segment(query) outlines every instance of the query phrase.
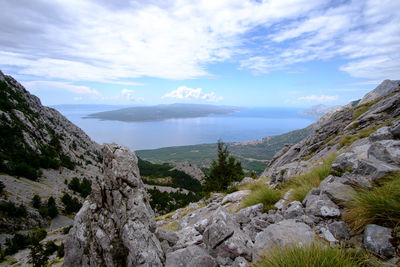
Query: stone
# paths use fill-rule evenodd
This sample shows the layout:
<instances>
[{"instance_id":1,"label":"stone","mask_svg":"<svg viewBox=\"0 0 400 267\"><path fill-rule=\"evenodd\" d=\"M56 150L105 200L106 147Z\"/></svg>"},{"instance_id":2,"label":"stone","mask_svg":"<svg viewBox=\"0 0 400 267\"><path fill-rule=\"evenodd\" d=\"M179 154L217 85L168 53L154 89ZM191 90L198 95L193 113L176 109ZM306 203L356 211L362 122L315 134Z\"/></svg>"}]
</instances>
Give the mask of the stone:
<instances>
[{"instance_id":1,"label":"stone","mask_svg":"<svg viewBox=\"0 0 400 267\"><path fill-rule=\"evenodd\" d=\"M51 220L50 229L50 231L53 231L58 230L65 227L73 225L74 221L71 219L65 216L61 215L57 215L56 217Z\"/></svg>"},{"instance_id":2,"label":"stone","mask_svg":"<svg viewBox=\"0 0 400 267\"><path fill-rule=\"evenodd\" d=\"M229 202L238 202L242 201L242 199L249 195L252 192L249 190L240 190L242 191L237 191L232 193L225 196L222 201L221 204L222 205Z\"/></svg>"},{"instance_id":3,"label":"stone","mask_svg":"<svg viewBox=\"0 0 400 267\"><path fill-rule=\"evenodd\" d=\"M172 231L167 231L160 228L157 228L155 232L156 237L161 241L167 241L170 246L174 246L177 242L179 239L179 237L177 233Z\"/></svg>"},{"instance_id":4,"label":"stone","mask_svg":"<svg viewBox=\"0 0 400 267\"><path fill-rule=\"evenodd\" d=\"M388 174L393 172L396 171L400 170L399 167L395 166L379 160L370 158L368 159L363 159L356 162L358 163L354 166L353 171L353 173L357 175L362 175L368 177L372 181L376 181Z\"/></svg>"},{"instance_id":5,"label":"stone","mask_svg":"<svg viewBox=\"0 0 400 267\"><path fill-rule=\"evenodd\" d=\"M375 100L380 97L382 97L391 93L398 89L400 82L399 80L385 80L380 84L376 87L376 88L365 95L360 101L358 105L361 105Z\"/></svg>"},{"instance_id":6,"label":"stone","mask_svg":"<svg viewBox=\"0 0 400 267\"><path fill-rule=\"evenodd\" d=\"M349 240L350 238L350 233L349 229L346 224L342 221L335 221L333 222L328 224L328 226L327 226L329 230L333 235L336 239L341 240Z\"/></svg>"},{"instance_id":7,"label":"stone","mask_svg":"<svg viewBox=\"0 0 400 267\"><path fill-rule=\"evenodd\" d=\"M305 246L309 245L314 241L315 235L314 231L307 225L303 223L291 219L289 220L285 220L275 224L270 225L263 231L259 233L256 237L254 245L253 256L253 262L257 262L262 254L267 250L277 247L283 248L291 245L298 246Z\"/></svg>"},{"instance_id":8,"label":"stone","mask_svg":"<svg viewBox=\"0 0 400 267\"><path fill-rule=\"evenodd\" d=\"M325 194L320 194L322 195L307 195L304 201L306 204L305 213L309 215L317 216L322 217L337 217L341 214L338 206L328 198Z\"/></svg>"},{"instance_id":9,"label":"stone","mask_svg":"<svg viewBox=\"0 0 400 267\"><path fill-rule=\"evenodd\" d=\"M224 207L220 207L210 219L207 227L203 235L203 241L206 245L212 256L230 260L227 261L229 262L240 256L245 258L251 261L253 244L251 238L242 231L239 226L228 213Z\"/></svg>"},{"instance_id":10,"label":"stone","mask_svg":"<svg viewBox=\"0 0 400 267\"><path fill-rule=\"evenodd\" d=\"M390 131L394 138L399 139L400 137L400 124L398 124L398 125L391 128Z\"/></svg>"},{"instance_id":11,"label":"stone","mask_svg":"<svg viewBox=\"0 0 400 267\"><path fill-rule=\"evenodd\" d=\"M395 249L389 240L392 238L392 229L373 224L368 224L364 232L363 239L364 245L367 250L376 254L387 258L395 255Z\"/></svg>"},{"instance_id":12,"label":"stone","mask_svg":"<svg viewBox=\"0 0 400 267\"><path fill-rule=\"evenodd\" d=\"M284 210L283 217L286 219L293 219L300 216L304 215L304 209L302 204L298 201L294 201L290 203L289 203L287 208L288 209Z\"/></svg>"},{"instance_id":13,"label":"stone","mask_svg":"<svg viewBox=\"0 0 400 267\"><path fill-rule=\"evenodd\" d=\"M236 259L235 257L234 263L233 261L232 267L245 267L249 266L249 262L244 258L242 257L237 257Z\"/></svg>"},{"instance_id":14,"label":"stone","mask_svg":"<svg viewBox=\"0 0 400 267\"><path fill-rule=\"evenodd\" d=\"M334 179L335 178L331 175L322 181L320 185L320 189L322 194L326 194L333 202L339 205L341 205L348 201L352 199L356 193L356 192L351 186L341 183Z\"/></svg>"},{"instance_id":15,"label":"stone","mask_svg":"<svg viewBox=\"0 0 400 267\"><path fill-rule=\"evenodd\" d=\"M263 204L261 203L248 207L244 208L237 212L234 216L235 221L241 225L245 224L250 222L252 218L256 217L258 215L263 212L264 208Z\"/></svg>"},{"instance_id":16,"label":"stone","mask_svg":"<svg viewBox=\"0 0 400 267\"><path fill-rule=\"evenodd\" d=\"M202 235L193 227L189 226L187 227L182 229L177 232L178 237L179 235L179 239L176 243L173 248L174 250L183 248L188 247L193 245L197 245L202 243Z\"/></svg>"},{"instance_id":17,"label":"stone","mask_svg":"<svg viewBox=\"0 0 400 267\"><path fill-rule=\"evenodd\" d=\"M382 140L386 140L393 139L394 137L389 127L384 127L380 128L369 136L369 140L373 142Z\"/></svg>"},{"instance_id":18,"label":"stone","mask_svg":"<svg viewBox=\"0 0 400 267\"><path fill-rule=\"evenodd\" d=\"M102 149L104 176L99 176L92 184L92 192L75 217L74 224L65 242L65 256L63 266L162 266L164 259L164 254L160 242L154 233L156 227L154 215L149 203L149 198L140 178L136 155L125 147L114 144L103 144Z\"/></svg>"},{"instance_id":19,"label":"stone","mask_svg":"<svg viewBox=\"0 0 400 267\"><path fill-rule=\"evenodd\" d=\"M372 144L368 152L368 154L369 158L379 160L389 164L400 165L400 141L398 140L382 140L384 141L379 141Z\"/></svg>"},{"instance_id":20,"label":"stone","mask_svg":"<svg viewBox=\"0 0 400 267\"><path fill-rule=\"evenodd\" d=\"M214 258L209 255L205 249L199 246L189 246L189 247L177 250L173 252L166 254L166 258L165 267L214 267L218 266Z\"/></svg>"}]
</instances>

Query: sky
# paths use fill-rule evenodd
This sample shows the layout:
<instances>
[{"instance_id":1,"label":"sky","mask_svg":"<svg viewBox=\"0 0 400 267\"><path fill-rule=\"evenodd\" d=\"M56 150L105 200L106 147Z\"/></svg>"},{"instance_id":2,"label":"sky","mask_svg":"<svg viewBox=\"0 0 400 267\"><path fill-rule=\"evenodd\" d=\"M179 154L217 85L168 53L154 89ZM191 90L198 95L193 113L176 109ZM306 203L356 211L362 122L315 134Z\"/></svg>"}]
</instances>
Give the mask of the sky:
<instances>
[{"instance_id":1,"label":"sky","mask_svg":"<svg viewBox=\"0 0 400 267\"><path fill-rule=\"evenodd\" d=\"M172 0L46 0L0 0L0 69L18 80L32 93L39 96L44 105L76 104L149 105L175 103L202 103L224 105L268 107L307 107L318 104L341 105L360 98L385 79L400 79L400 0L335 1L319 0L203 0L196 1Z\"/></svg>"}]
</instances>

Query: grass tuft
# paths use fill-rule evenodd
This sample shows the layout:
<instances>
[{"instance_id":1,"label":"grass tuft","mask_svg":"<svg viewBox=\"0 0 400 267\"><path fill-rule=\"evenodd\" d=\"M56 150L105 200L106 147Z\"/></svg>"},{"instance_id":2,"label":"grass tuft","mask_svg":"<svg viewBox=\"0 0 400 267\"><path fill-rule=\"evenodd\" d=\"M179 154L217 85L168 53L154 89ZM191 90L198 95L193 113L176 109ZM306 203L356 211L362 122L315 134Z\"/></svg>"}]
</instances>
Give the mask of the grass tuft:
<instances>
[{"instance_id":1,"label":"grass tuft","mask_svg":"<svg viewBox=\"0 0 400 267\"><path fill-rule=\"evenodd\" d=\"M393 227L400 224L400 172L395 172L384 177L381 186L377 186L370 190L364 189L360 189L352 200L348 201L345 205L347 209L343 216L344 220L351 226L353 231L361 232L365 229L366 225L373 223L390 227Z\"/></svg>"},{"instance_id":2,"label":"grass tuft","mask_svg":"<svg viewBox=\"0 0 400 267\"><path fill-rule=\"evenodd\" d=\"M264 210L267 211L273 209L275 209L274 204L282 198L282 196L281 192L270 188L266 185L254 187L250 188L251 192L243 201L242 206L242 208L243 208L255 205L261 202L264 206Z\"/></svg>"},{"instance_id":3,"label":"grass tuft","mask_svg":"<svg viewBox=\"0 0 400 267\"><path fill-rule=\"evenodd\" d=\"M295 267L348 267L365 266L367 258L367 255L359 255L366 253L359 252L355 252L341 248L332 248L318 243L310 245L311 246L303 247L293 246L282 249L278 248L268 251L263 256L260 262L254 265L258 267L288 267L286 266Z\"/></svg>"},{"instance_id":4,"label":"grass tuft","mask_svg":"<svg viewBox=\"0 0 400 267\"><path fill-rule=\"evenodd\" d=\"M292 178L288 181L279 187L282 191L286 190L291 187L294 190L291 194L291 200L295 200L302 201L310 190L315 187L318 187L321 181L325 179L331 172L331 166L333 161L337 156L337 154L331 154L321 164L316 166L309 172Z\"/></svg>"}]
</instances>

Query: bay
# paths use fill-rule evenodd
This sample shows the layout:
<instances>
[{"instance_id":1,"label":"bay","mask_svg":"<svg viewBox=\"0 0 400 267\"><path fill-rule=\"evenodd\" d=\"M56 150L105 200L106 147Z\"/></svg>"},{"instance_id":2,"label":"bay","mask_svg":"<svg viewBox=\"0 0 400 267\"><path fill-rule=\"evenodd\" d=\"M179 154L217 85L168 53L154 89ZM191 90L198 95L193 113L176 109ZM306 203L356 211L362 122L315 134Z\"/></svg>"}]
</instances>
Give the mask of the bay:
<instances>
[{"instance_id":1,"label":"bay","mask_svg":"<svg viewBox=\"0 0 400 267\"><path fill-rule=\"evenodd\" d=\"M216 143L219 139L225 142L241 142L257 140L267 136L276 135L303 128L313 123L317 119L300 114L301 109L291 108L241 108L240 112L227 115L221 115L197 118L171 119L160 121L136 122L106 121L95 119L82 118L92 113L119 109L127 106L91 105L59 105L54 107L61 113L84 131L95 141L100 144L114 142L127 146L133 150L151 149L164 147L188 145L207 143Z\"/></svg>"}]
</instances>

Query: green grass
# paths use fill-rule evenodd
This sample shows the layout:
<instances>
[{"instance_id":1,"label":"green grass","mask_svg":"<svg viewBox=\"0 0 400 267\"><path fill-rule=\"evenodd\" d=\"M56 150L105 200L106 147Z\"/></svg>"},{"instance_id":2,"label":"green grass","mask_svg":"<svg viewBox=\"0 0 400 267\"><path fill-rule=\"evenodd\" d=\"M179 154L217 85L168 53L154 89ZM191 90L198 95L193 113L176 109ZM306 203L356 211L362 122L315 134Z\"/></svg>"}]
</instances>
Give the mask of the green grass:
<instances>
[{"instance_id":1,"label":"green grass","mask_svg":"<svg viewBox=\"0 0 400 267\"><path fill-rule=\"evenodd\" d=\"M370 190L364 189L360 189L352 200L348 201L345 205L347 209L343 217L346 222L351 226L352 230L359 232L362 232L367 225L373 223L393 227L400 224L400 172L396 172L386 176L383 180L384 180L381 186L377 186Z\"/></svg>"},{"instance_id":2,"label":"green grass","mask_svg":"<svg viewBox=\"0 0 400 267\"><path fill-rule=\"evenodd\" d=\"M313 244L307 247L301 247L293 246L282 249L278 248L266 252L263 256L260 262L254 265L258 267L332 267L345 267L368 266L366 261L368 256L364 253L358 253L343 249L344 248L332 248L328 246L324 246L323 244Z\"/></svg>"},{"instance_id":3,"label":"green grass","mask_svg":"<svg viewBox=\"0 0 400 267\"><path fill-rule=\"evenodd\" d=\"M242 205L243 208L255 205L261 202L264 206L264 210L267 211L273 209L275 209L274 204L282 198L282 195L280 191L269 188L267 185L260 186L255 183L254 183L253 187L250 189L251 191L250 195L249 195L243 200Z\"/></svg>"},{"instance_id":4,"label":"green grass","mask_svg":"<svg viewBox=\"0 0 400 267\"><path fill-rule=\"evenodd\" d=\"M337 156L337 154L330 154L321 164L316 166L309 172L292 178L288 181L279 186L280 191L286 191L291 188L293 190L291 194L291 200L295 200L302 201L310 190L315 187L318 187L321 181L329 175L331 171L331 166L333 161Z\"/></svg>"}]
</instances>

